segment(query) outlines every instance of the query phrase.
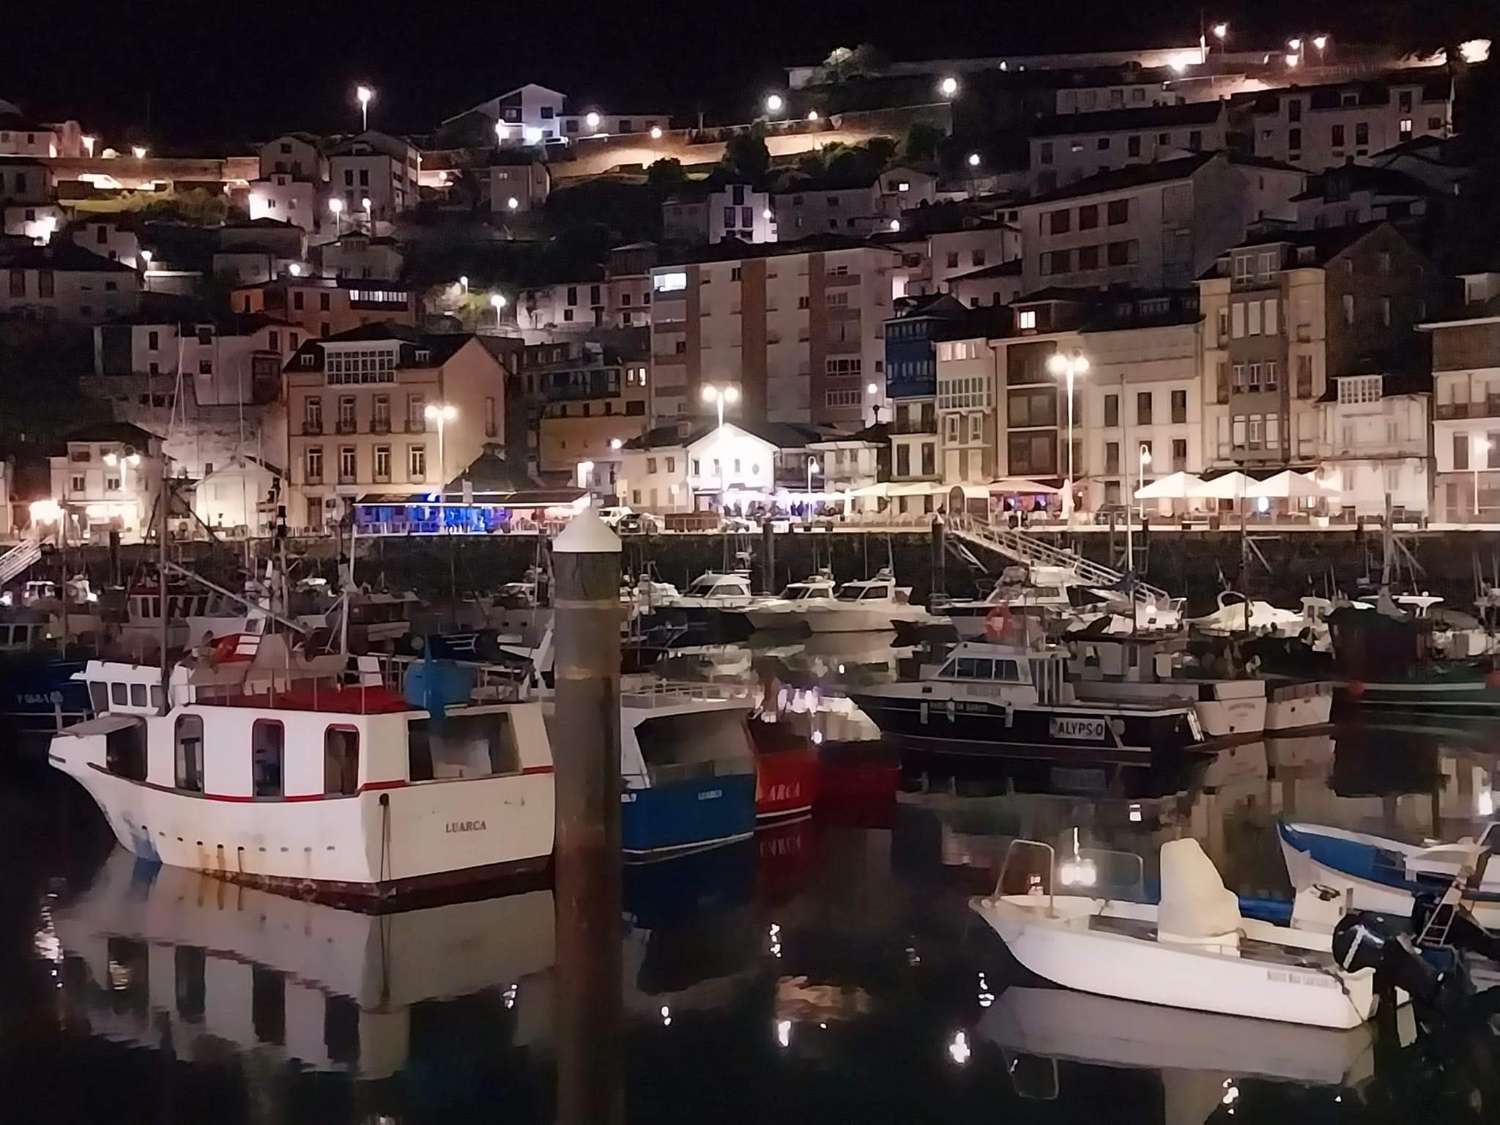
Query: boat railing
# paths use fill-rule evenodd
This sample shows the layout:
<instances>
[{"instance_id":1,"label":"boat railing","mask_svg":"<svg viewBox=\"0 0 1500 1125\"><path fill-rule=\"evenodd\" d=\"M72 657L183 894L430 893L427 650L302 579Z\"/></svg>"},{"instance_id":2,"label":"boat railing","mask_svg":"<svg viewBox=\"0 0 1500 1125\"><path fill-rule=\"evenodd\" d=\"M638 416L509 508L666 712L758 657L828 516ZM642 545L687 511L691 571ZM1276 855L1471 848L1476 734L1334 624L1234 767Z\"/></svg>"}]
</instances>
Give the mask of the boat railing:
<instances>
[{"instance_id":1,"label":"boat railing","mask_svg":"<svg viewBox=\"0 0 1500 1125\"><path fill-rule=\"evenodd\" d=\"M646 708L698 701L707 702L743 702L747 707L756 703L753 684L662 680L632 686L621 693L622 705Z\"/></svg>"},{"instance_id":2,"label":"boat railing","mask_svg":"<svg viewBox=\"0 0 1500 1125\"><path fill-rule=\"evenodd\" d=\"M1054 914L1055 898L1054 891L1056 868L1056 853L1052 845L1039 841L1023 839L1015 839L1008 844L1001 866L994 897L999 898L1006 894L1007 878L1013 861L1022 856L1045 859L1045 886L1024 860L1017 864L1024 872L1024 889L1021 893L1028 895L1046 895L1048 904L1047 909L1049 915Z\"/></svg>"}]
</instances>

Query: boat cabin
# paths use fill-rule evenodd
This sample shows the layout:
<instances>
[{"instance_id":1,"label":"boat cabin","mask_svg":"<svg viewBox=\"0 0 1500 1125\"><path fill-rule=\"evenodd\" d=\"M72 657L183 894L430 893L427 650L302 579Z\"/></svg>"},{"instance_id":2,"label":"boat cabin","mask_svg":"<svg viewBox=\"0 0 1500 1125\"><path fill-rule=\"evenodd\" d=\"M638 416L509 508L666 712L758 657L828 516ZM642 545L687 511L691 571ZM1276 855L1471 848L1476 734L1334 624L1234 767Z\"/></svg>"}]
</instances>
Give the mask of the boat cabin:
<instances>
[{"instance_id":1,"label":"boat cabin","mask_svg":"<svg viewBox=\"0 0 1500 1125\"><path fill-rule=\"evenodd\" d=\"M694 579L682 596L692 598L748 598L753 594L748 576L736 573L727 574L708 572Z\"/></svg>"},{"instance_id":2,"label":"boat cabin","mask_svg":"<svg viewBox=\"0 0 1500 1125\"><path fill-rule=\"evenodd\" d=\"M35 611L19 610L7 612L0 620L0 654L8 654L32 652L43 648L53 639L48 615Z\"/></svg>"},{"instance_id":3,"label":"boat cabin","mask_svg":"<svg viewBox=\"0 0 1500 1125\"><path fill-rule=\"evenodd\" d=\"M622 775L627 789L653 788L678 781L755 773L754 752L747 725L750 702L746 699L705 698L700 690L693 692L655 691L622 694L621 757Z\"/></svg>"},{"instance_id":4,"label":"boat cabin","mask_svg":"<svg viewBox=\"0 0 1500 1125\"><path fill-rule=\"evenodd\" d=\"M831 578L824 576L813 576L797 582L787 583L778 596L781 600L796 601L817 598L829 598L834 596L835 584Z\"/></svg>"},{"instance_id":5,"label":"boat cabin","mask_svg":"<svg viewBox=\"0 0 1500 1125\"><path fill-rule=\"evenodd\" d=\"M1064 677L1065 653L1055 648L1031 648L975 642L966 642L955 646L947 659L928 679L966 687L968 694L1000 697L1015 703L1055 703L1064 701Z\"/></svg>"},{"instance_id":6,"label":"boat cabin","mask_svg":"<svg viewBox=\"0 0 1500 1125\"><path fill-rule=\"evenodd\" d=\"M888 569L882 568L873 578L851 580L840 586L835 599L840 602L876 602L881 601L905 603L910 593L910 587L898 587L892 572Z\"/></svg>"}]
</instances>

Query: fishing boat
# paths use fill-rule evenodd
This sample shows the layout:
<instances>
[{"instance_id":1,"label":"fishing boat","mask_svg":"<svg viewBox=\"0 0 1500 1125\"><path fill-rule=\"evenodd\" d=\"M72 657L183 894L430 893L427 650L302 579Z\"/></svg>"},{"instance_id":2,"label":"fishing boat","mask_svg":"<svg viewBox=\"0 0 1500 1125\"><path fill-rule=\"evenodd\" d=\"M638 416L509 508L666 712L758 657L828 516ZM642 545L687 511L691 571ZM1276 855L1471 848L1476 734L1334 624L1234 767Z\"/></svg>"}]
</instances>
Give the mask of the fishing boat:
<instances>
[{"instance_id":1,"label":"fishing boat","mask_svg":"<svg viewBox=\"0 0 1500 1125\"><path fill-rule=\"evenodd\" d=\"M819 792L820 765L817 748L806 735L800 734L790 723L766 721L770 716L761 715L752 720L749 725L755 752L756 778L756 810L757 826L810 817Z\"/></svg>"},{"instance_id":2,"label":"fishing boat","mask_svg":"<svg viewBox=\"0 0 1500 1125\"><path fill-rule=\"evenodd\" d=\"M1193 838L1164 843L1160 852L1161 902L1153 904L1054 893L1056 858L1050 844L1017 840L1009 848L994 895L973 899L970 906L1001 938L1021 965L1048 982L1081 992L1175 1008L1334 1029L1358 1028L1376 1012L1375 969L1343 970L1333 957L1333 937L1324 931L1279 926L1241 916L1237 897L1225 888L1217 870ZM1028 860L1044 864L1038 871Z\"/></svg>"},{"instance_id":3,"label":"fishing boat","mask_svg":"<svg viewBox=\"0 0 1500 1125\"><path fill-rule=\"evenodd\" d=\"M1468 837L1452 842L1411 843L1339 828L1295 822L1278 821L1278 836L1288 873L1296 890L1320 884L1348 894L1354 908L1410 918L1417 895L1441 896L1460 873L1476 866L1476 858L1489 852L1493 823L1478 840ZM1488 929L1500 928L1500 870L1485 869L1466 897L1477 922Z\"/></svg>"},{"instance_id":4,"label":"fishing boat","mask_svg":"<svg viewBox=\"0 0 1500 1125\"><path fill-rule=\"evenodd\" d=\"M881 568L873 578L852 580L844 583L832 599L810 599L787 615L789 619L800 619L811 633L883 632L891 630L897 622L912 623L930 623L932 619L925 608L909 603L910 587L899 587L890 568Z\"/></svg>"},{"instance_id":5,"label":"fishing boat","mask_svg":"<svg viewBox=\"0 0 1500 1125\"><path fill-rule=\"evenodd\" d=\"M341 654L305 660L290 653L281 636L257 638L252 650L169 670L165 694L161 668L91 660L82 674L102 714L53 736L48 756L52 766L78 781L101 809L120 844L141 858L259 887L377 909L544 873L551 859L554 814L552 758L540 707L533 703L470 705L468 683L438 690L428 681L407 683L409 700L368 675L350 685Z\"/></svg>"},{"instance_id":6,"label":"fishing boat","mask_svg":"<svg viewBox=\"0 0 1500 1125\"><path fill-rule=\"evenodd\" d=\"M84 666L81 660L65 658L60 649L56 616L31 607L0 607L0 719L12 730L22 732L54 731L90 716L88 689L73 678Z\"/></svg>"},{"instance_id":7,"label":"fishing boat","mask_svg":"<svg viewBox=\"0 0 1500 1125\"><path fill-rule=\"evenodd\" d=\"M658 860L749 839L756 825L757 765L746 721L751 702L747 697L724 697L721 693L688 686L654 684L621 695L622 844L627 860Z\"/></svg>"},{"instance_id":8,"label":"fishing boat","mask_svg":"<svg viewBox=\"0 0 1500 1125\"><path fill-rule=\"evenodd\" d=\"M1056 646L1028 647L962 641L932 676L922 679L850 690L849 696L886 736L907 749L944 755L985 756L1016 748L1049 752L1063 750L1104 761L1150 761L1153 756L1195 749L1204 743L1204 733L1192 705L1186 702L1081 700L1065 676L1068 652Z\"/></svg>"},{"instance_id":9,"label":"fishing boat","mask_svg":"<svg viewBox=\"0 0 1500 1125\"><path fill-rule=\"evenodd\" d=\"M551 1043L555 908L550 889L373 916L245 887L231 888L196 872L144 863L116 848L82 891L51 903L38 944L59 962L59 998L95 1035L114 1042L158 1049L165 1038L186 1055L223 1057L226 1046L305 1072L341 1074L362 1083L364 1105L381 1099L375 1084L404 1070L423 1017L417 1006L484 993L494 996L492 1035L510 1046Z\"/></svg>"},{"instance_id":10,"label":"fishing boat","mask_svg":"<svg viewBox=\"0 0 1500 1125\"><path fill-rule=\"evenodd\" d=\"M835 593L835 584L830 572L821 571L800 581L788 583L775 598L760 601L744 610L744 615L753 629L771 631L800 628L803 620L801 614L813 605L832 601Z\"/></svg>"}]
</instances>

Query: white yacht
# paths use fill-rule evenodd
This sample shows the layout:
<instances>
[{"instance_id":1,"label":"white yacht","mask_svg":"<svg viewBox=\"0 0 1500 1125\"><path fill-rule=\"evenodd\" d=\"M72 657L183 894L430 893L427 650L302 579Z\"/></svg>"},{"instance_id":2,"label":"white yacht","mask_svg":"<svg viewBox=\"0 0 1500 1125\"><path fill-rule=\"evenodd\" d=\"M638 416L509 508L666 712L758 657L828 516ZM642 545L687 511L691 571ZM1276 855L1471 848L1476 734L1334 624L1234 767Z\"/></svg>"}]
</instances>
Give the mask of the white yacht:
<instances>
[{"instance_id":1,"label":"white yacht","mask_svg":"<svg viewBox=\"0 0 1500 1125\"><path fill-rule=\"evenodd\" d=\"M980 640L995 636L996 622L1017 615L1036 616L1044 620L1071 616L1073 605L1068 592L1071 587L1088 587L1070 567L1041 565L1029 567L1007 567L984 599L952 600L933 610L935 618L948 619L961 639Z\"/></svg>"},{"instance_id":2,"label":"white yacht","mask_svg":"<svg viewBox=\"0 0 1500 1125\"><path fill-rule=\"evenodd\" d=\"M344 682L345 656L296 659L279 636L259 638L251 651L172 670L164 701L160 668L91 660L83 673L99 716L68 728L50 742L49 763L81 784L103 811L120 844L144 859L269 889L372 907L436 896L463 885L497 883L546 871L552 851L554 814L552 757L539 703L442 703L431 686L407 691L431 701L426 709L413 704L366 673L356 685ZM468 700L468 684L445 694Z\"/></svg>"},{"instance_id":3,"label":"white yacht","mask_svg":"<svg viewBox=\"0 0 1500 1125\"><path fill-rule=\"evenodd\" d=\"M802 614L809 608L834 601L835 583L829 571L821 571L800 581L788 583L775 598L761 601L746 609L744 615L755 630L778 631L800 627L803 619Z\"/></svg>"},{"instance_id":4,"label":"white yacht","mask_svg":"<svg viewBox=\"0 0 1500 1125\"><path fill-rule=\"evenodd\" d=\"M710 571L695 578L684 592L656 600L656 608L683 614L690 618L701 616L706 618L711 612L723 610L743 610L756 600L748 574L736 572L723 573Z\"/></svg>"},{"instance_id":5,"label":"white yacht","mask_svg":"<svg viewBox=\"0 0 1500 1125\"><path fill-rule=\"evenodd\" d=\"M910 587L899 587L889 568L882 568L873 578L852 580L844 583L832 599L811 599L789 616L799 617L812 633L869 632L891 631L897 623L930 623L933 619L926 609L909 603Z\"/></svg>"}]
</instances>

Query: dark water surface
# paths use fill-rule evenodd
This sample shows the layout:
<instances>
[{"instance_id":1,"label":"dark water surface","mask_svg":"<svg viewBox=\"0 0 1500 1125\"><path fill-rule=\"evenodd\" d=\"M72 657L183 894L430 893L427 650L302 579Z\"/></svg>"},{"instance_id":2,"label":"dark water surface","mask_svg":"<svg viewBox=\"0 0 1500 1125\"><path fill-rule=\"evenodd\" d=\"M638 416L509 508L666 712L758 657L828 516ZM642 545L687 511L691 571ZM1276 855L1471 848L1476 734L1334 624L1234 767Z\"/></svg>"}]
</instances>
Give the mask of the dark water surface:
<instances>
[{"instance_id":1,"label":"dark water surface","mask_svg":"<svg viewBox=\"0 0 1500 1125\"><path fill-rule=\"evenodd\" d=\"M1049 793L1057 776L1020 771L1004 786L961 785L961 795L905 795L894 807L776 829L735 850L629 873L618 947L623 981L623 1031L603 1030L622 1067L625 1119L632 1122L1322 1122L1500 1121L1500 1056L1482 1027L1439 1044L1379 1047L1363 1032L1342 1036L1249 1021L1222 1023L1036 987L965 905L968 894L988 889L1007 840L1023 835L1138 853L1148 892L1162 841L1192 834L1241 893L1287 894L1274 828L1278 815L1400 835L1453 835L1494 810L1490 791L1500 736L1385 728L1253 743L1119 797ZM573 1048L558 1028L590 1028L587 989L560 988L553 895L549 891L375 919L216 883L175 869L137 869L80 790L44 767L7 763L0 773L0 1121L276 1123L554 1122L558 1116L557 1075Z\"/></svg>"}]
</instances>

